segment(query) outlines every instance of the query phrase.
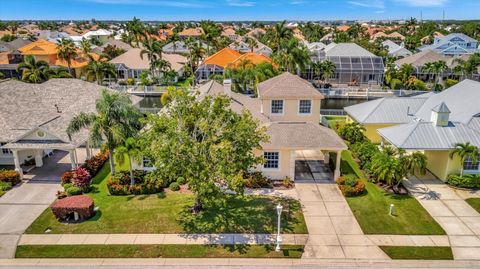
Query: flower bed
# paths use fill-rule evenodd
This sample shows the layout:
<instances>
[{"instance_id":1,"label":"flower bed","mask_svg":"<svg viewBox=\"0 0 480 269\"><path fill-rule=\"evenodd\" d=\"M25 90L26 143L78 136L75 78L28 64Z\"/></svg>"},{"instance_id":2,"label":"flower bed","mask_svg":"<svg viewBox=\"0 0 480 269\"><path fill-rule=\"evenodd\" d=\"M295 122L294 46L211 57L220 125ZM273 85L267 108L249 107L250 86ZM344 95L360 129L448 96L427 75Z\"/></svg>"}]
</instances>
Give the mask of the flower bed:
<instances>
[{"instance_id":1,"label":"flower bed","mask_svg":"<svg viewBox=\"0 0 480 269\"><path fill-rule=\"evenodd\" d=\"M365 193L365 183L354 175L350 174L345 176L340 177L337 179L337 183L340 189L344 196L348 197L352 197L361 195Z\"/></svg>"},{"instance_id":2,"label":"flower bed","mask_svg":"<svg viewBox=\"0 0 480 269\"><path fill-rule=\"evenodd\" d=\"M447 179L447 183L452 186L461 188L476 189L480 189L480 174L465 174L461 176L457 174L450 174Z\"/></svg>"},{"instance_id":3,"label":"flower bed","mask_svg":"<svg viewBox=\"0 0 480 269\"><path fill-rule=\"evenodd\" d=\"M90 159L86 160L82 167L86 169L93 178L96 175L103 165L108 159L109 155L109 151L108 150L104 150L99 153L91 157Z\"/></svg>"},{"instance_id":4,"label":"flower bed","mask_svg":"<svg viewBox=\"0 0 480 269\"><path fill-rule=\"evenodd\" d=\"M127 195L152 194L162 192L166 182L162 180L157 177L156 173L152 172L147 173L146 171L138 170L133 170L135 182L132 187L131 183L130 172L128 171L119 171L113 176L108 180L107 185L109 191L111 195Z\"/></svg>"},{"instance_id":5,"label":"flower bed","mask_svg":"<svg viewBox=\"0 0 480 269\"><path fill-rule=\"evenodd\" d=\"M1 169L0 172L0 182L4 182L9 183L13 186L21 182L20 176L19 173L14 170L9 170Z\"/></svg>"},{"instance_id":6,"label":"flower bed","mask_svg":"<svg viewBox=\"0 0 480 269\"><path fill-rule=\"evenodd\" d=\"M62 199L56 201L51 207L52 212L58 220L63 221L73 221L71 220L79 221L88 219L94 215L94 202L92 198L88 196L81 195L69 197ZM75 220L75 215L79 218Z\"/></svg>"}]
</instances>

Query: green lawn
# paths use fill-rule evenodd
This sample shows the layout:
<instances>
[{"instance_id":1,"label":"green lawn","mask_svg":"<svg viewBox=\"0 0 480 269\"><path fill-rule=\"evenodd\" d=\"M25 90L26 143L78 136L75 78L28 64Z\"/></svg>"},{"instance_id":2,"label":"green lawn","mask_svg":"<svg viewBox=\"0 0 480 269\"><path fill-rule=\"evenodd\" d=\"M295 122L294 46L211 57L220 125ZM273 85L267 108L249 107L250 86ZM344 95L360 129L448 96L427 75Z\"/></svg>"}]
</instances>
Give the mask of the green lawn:
<instances>
[{"instance_id":1,"label":"green lawn","mask_svg":"<svg viewBox=\"0 0 480 269\"><path fill-rule=\"evenodd\" d=\"M346 197L347 201L362 229L365 234L392 234L415 235L444 235L445 232L420 204L414 197L403 195L398 195L387 193L372 183L365 181L367 193L357 197ZM351 172L357 174L360 178L364 177L356 162L352 158L350 151L342 151L342 161L351 165ZM388 215L390 204L395 204L394 216Z\"/></svg>"},{"instance_id":2,"label":"green lawn","mask_svg":"<svg viewBox=\"0 0 480 269\"><path fill-rule=\"evenodd\" d=\"M480 198L468 198L470 199L466 199L466 202L478 212L480 213Z\"/></svg>"},{"instance_id":3,"label":"green lawn","mask_svg":"<svg viewBox=\"0 0 480 269\"><path fill-rule=\"evenodd\" d=\"M393 246L382 246L380 247L390 258L395 259L422 260L453 260L453 256L452 251L450 247L415 247Z\"/></svg>"},{"instance_id":4,"label":"green lawn","mask_svg":"<svg viewBox=\"0 0 480 269\"><path fill-rule=\"evenodd\" d=\"M308 233L299 201L291 199L285 199L262 196L229 196L225 206L218 206L195 216L189 211L189 207L193 205L194 198L192 194L172 193L163 193L152 195L126 196L109 196L106 184L110 171L107 162L93 181L94 192L88 194L95 200L95 206L99 206L99 212L92 218L82 223L66 225L58 222L48 207L31 225L25 233L40 234L49 228L54 234L65 233L276 233L276 215L275 206L280 202L285 208L282 220L282 233L299 233L304 234Z\"/></svg>"},{"instance_id":5,"label":"green lawn","mask_svg":"<svg viewBox=\"0 0 480 269\"><path fill-rule=\"evenodd\" d=\"M303 246L299 245L288 245L282 246L282 251L276 253L273 245L22 245L17 247L16 254L16 258L122 258L126 257L131 258L198 258L301 258L303 251Z\"/></svg>"}]
</instances>

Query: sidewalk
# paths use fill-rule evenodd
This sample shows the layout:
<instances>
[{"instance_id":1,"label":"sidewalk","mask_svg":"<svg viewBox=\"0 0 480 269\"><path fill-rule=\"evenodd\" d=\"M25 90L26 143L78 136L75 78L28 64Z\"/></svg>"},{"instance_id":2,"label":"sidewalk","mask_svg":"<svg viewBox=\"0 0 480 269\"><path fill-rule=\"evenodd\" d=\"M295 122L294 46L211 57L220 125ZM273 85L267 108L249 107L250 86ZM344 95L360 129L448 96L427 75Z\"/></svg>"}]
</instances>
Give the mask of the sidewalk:
<instances>
[{"instance_id":1,"label":"sidewalk","mask_svg":"<svg viewBox=\"0 0 480 269\"><path fill-rule=\"evenodd\" d=\"M423 179L411 178L405 181L405 185L408 189L429 213L440 225L447 232L452 249L453 254L455 259L467 259L480 260L480 214L469 205L452 189L447 185L436 179Z\"/></svg>"},{"instance_id":2,"label":"sidewalk","mask_svg":"<svg viewBox=\"0 0 480 269\"><path fill-rule=\"evenodd\" d=\"M23 234L19 241L19 245L88 245L92 244L97 245L104 245L127 244L139 245L152 244L156 245L167 244L180 244L193 245L216 244L226 245L243 244L274 244L277 236L273 234ZM402 235L341 235L333 236L323 235L322 237L304 234L282 234L282 244L291 245L306 245L308 240L312 244L316 244L327 246L339 246L344 245L359 246L451 246L447 236L424 236ZM321 238L325 240L318 240Z\"/></svg>"}]
</instances>

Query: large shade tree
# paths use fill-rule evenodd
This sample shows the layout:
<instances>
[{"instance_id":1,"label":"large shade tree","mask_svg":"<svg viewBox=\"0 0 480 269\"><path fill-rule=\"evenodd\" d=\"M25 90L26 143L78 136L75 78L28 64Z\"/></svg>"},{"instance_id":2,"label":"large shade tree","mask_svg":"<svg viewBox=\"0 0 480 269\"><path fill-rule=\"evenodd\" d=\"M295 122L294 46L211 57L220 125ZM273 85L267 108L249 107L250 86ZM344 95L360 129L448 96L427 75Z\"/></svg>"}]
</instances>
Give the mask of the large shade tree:
<instances>
[{"instance_id":1,"label":"large shade tree","mask_svg":"<svg viewBox=\"0 0 480 269\"><path fill-rule=\"evenodd\" d=\"M70 137L84 128L90 128L90 139L94 145L99 146L104 143L109 152L111 173L115 174L115 168L113 156L115 148L123 144L127 138L136 136L141 126L140 122L141 114L137 108L132 103L129 96L124 94L103 90L100 97L96 102L96 113L87 113L83 112L77 115L72 119L67 128L67 133Z\"/></svg>"},{"instance_id":2,"label":"large shade tree","mask_svg":"<svg viewBox=\"0 0 480 269\"><path fill-rule=\"evenodd\" d=\"M231 100L224 96L207 96L201 99L183 89L177 89L169 92L171 100L167 105L165 114L149 115L147 122L148 127L141 135L145 155L150 157L159 174L166 179L174 180L180 177L187 179L190 188L195 196L194 212L198 212L218 201L223 201L225 188L242 194L244 184L243 173L263 161L262 157L254 155L253 150L261 148L260 143L267 140L264 129L259 127L258 121L254 120L249 112L236 113L229 108Z\"/></svg>"}]
</instances>

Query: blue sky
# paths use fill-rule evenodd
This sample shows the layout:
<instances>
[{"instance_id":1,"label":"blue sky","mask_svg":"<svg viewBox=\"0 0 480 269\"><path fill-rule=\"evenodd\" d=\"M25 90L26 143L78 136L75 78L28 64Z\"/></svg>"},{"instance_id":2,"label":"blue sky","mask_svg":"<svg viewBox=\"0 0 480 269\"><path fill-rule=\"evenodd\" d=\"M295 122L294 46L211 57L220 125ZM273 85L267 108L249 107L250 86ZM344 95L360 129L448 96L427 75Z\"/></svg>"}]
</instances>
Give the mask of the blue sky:
<instances>
[{"instance_id":1,"label":"blue sky","mask_svg":"<svg viewBox=\"0 0 480 269\"><path fill-rule=\"evenodd\" d=\"M89 19L93 18L101 20L107 19L120 20L131 19L134 15L143 20L198 20L202 19L223 20L279 20L283 19L298 20L311 20L356 19L364 20L375 19L407 19L411 17L419 17L422 10L424 19L441 19L443 10L445 10L447 19L480 19L480 0L322 0L212 0L208 1L192 0L44 0L0 0L0 19Z\"/></svg>"}]
</instances>

